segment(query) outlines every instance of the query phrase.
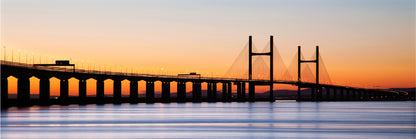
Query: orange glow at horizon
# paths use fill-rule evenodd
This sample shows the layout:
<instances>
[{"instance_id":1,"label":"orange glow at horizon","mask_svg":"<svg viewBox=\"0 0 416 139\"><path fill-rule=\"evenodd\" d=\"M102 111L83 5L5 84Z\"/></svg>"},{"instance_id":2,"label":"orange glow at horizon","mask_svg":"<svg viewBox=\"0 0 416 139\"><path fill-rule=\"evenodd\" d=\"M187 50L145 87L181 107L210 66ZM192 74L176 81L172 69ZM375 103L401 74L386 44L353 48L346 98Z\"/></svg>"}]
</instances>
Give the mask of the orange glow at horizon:
<instances>
[{"instance_id":1,"label":"orange glow at horizon","mask_svg":"<svg viewBox=\"0 0 416 139\"><path fill-rule=\"evenodd\" d=\"M91 78L92 79L87 79L86 82L87 92L86 92L87 94L85 95L90 96L96 96L96 82L97 82L96 80Z\"/></svg>"},{"instance_id":2,"label":"orange glow at horizon","mask_svg":"<svg viewBox=\"0 0 416 139\"><path fill-rule=\"evenodd\" d=\"M70 78L69 80L68 78L68 92L69 90L68 95L71 96L79 96L79 92L78 94L79 90L78 91L79 87L79 80L78 80L74 78Z\"/></svg>"}]
</instances>

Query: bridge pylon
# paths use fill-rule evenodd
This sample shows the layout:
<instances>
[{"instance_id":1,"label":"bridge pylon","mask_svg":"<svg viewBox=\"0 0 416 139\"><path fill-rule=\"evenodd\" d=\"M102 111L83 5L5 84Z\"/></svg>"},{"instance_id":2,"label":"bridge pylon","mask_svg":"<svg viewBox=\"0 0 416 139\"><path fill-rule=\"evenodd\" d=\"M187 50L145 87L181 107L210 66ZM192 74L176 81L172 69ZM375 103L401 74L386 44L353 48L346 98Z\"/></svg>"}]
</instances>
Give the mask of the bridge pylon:
<instances>
[{"instance_id":1,"label":"bridge pylon","mask_svg":"<svg viewBox=\"0 0 416 139\"><path fill-rule=\"evenodd\" d=\"M252 57L255 56L269 56L270 60L270 80L269 84L270 88L269 95L269 100L272 102L274 102L273 89L273 52L273 37L271 34L270 39L270 50L269 52L261 53L253 53L252 50L252 36L249 36L249 68L248 75L249 80L252 80ZM253 82L249 82L249 101L254 101L255 99L255 85Z\"/></svg>"},{"instance_id":2,"label":"bridge pylon","mask_svg":"<svg viewBox=\"0 0 416 139\"><path fill-rule=\"evenodd\" d=\"M315 63L316 65L316 80L314 88L313 86L312 89L312 93L311 98L313 101L317 101L321 100L322 94L322 88L319 83L319 46L316 46L316 59L314 60L302 60L301 57L301 46L298 46L298 80L297 82L298 86L297 97L297 101L301 101L301 90L302 86L301 79L301 63ZM316 91L316 95L315 93Z\"/></svg>"}]
</instances>

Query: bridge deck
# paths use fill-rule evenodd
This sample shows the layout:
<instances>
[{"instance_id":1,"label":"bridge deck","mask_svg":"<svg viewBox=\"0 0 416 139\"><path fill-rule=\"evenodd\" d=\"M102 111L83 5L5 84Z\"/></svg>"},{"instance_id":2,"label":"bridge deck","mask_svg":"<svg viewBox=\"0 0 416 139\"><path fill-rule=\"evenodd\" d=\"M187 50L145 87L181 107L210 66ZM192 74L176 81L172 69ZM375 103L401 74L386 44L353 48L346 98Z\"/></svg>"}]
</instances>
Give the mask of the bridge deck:
<instances>
[{"instance_id":1,"label":"bridge deck","mask_svg":"<svg viewBox=\"0 0 416 139\"><path fill-rule=\"evenodd\" d=\"M299 86L303 88L325 88L326 94L322 92L312 92L312 97L296 98L300 101L328 101L351 100L402 100L407 96L398 92L390 92L386 91L325 84L318 84L305 82L274 80L275 81L263 80L253 80L234 78L210 77L188 77L168 75L141 74L137 73L127 73L104 71L58 68L60 67L52 67L36 66L29 64L16 63L8 61L1 61L2 91L2 107L13 106L43 105L62 104L116 103L161 102L200 102L204 101L209 102L252 101L274 101L276 98L271 93L270 98L255 98L255 92L253 86L259 85L284 84ZM18 100L8 99L8 76L13 76L18 78ZM40 100L35 100L30 99L30 83L29 78L34 76L40 79ZM58 100L50 99L49 85L50 87L49 79L53 77L60 79L60 96ZM76 78L80 80L79 91L79 98L71 98L68 94L68 78ZM97 98L90 98L86 97L86 85L85 81L90 78L97 79L96 94ZM112 78L114 82L113 93L114 97L108 99L104 95L104 80ZM121 91L121 81L126 79L131 81L129 98L122 98ZM146 98L139 98L137 92L137 81L146 80ZM162 81L162 98L155 98L154 81ZM177 94L177 98L170 98L170 82L174 81L178 83ZM201 85L202 81L208 83L207 92L208 98L201 98ZM192 98L186 98L186 82L193 82L192 93ZM217 97L216 83L223 83L222 97ZM245 83L249 83L248 98L245 98ZM232 85L237 85L237 96L233 95ZM330 90L333 90L332 95L330 95Z\"/></svg>"},{"instance_id":2,"label":"bridge deck","mask_svg":"<svg viewBox=\"0 0 416 139\"><path fill-rule=\"evenodd\" d=\"M202 82L250 82L254 83L258 85L266 85L270 84L270 80L266 80L254 79L250 80L241 78L236 78L214 77L192 77L172 75L160 75L154 74L132 73L106 71L93 70L77 69L74 70L72 69L57 67L43 66L38 66L31 64L20 63L1 60L1 66L7 66L24 68L39 71L44 71L57 72L63 74L77 74L81 75L102 76L107 76L111 79L111 76L115 76L122 77L126 79L133 78L153 78L157 80L187 80L192 81L199 80ZM300 84L296 81L280 80L274 80L273 83L276 84L281 84L296 85ZM346 86L326 84L319 84L320 86L325 87L338 87L356 89L366 89L364 88L350 87ZM301 82L302 86L309 87L317 84L310 82Z\"/></svg>"}]
</instances>

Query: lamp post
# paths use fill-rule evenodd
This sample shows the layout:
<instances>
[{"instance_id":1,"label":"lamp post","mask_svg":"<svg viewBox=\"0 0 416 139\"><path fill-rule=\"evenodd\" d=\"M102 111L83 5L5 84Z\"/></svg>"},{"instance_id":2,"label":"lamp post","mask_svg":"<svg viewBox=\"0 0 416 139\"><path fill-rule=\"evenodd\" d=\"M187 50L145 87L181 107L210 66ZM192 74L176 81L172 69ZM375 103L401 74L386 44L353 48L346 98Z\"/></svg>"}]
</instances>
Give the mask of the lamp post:
<instances>
[{"instance_id":1,"label":"lamp post","mask_svg":"<svg viewBox=\"0 0 416 139\"><path fill-rule=\"evenodd\" d=\"M18 54L19 58L18 62L20 63L21 62L20 59L20 49L18 49Z\"/></svg>"},{"instance_id":2,"label":"lamp post","mask_svg":"<svg viewBox=\"0 0 416 139\"><path fill-rule=\"evenodd\" d=\"M6 61L6 46L4 44L4 61Z\"/></svg>"},{"instance_id":3,"label":"lamp post","mask_svg":"<svg viewBox=\"0 0 416 139\"><path fill-rule=\"evenodd\" d=\"M28 64L28 55L26 50L25 53L25 64Z\"/></svg>"},{"instance_id":4,"label":"lamp post","mask_svg":"<svg viewBox=\"0 0 416 139\"><path fill-rule=\"evenodd\" d=\"M35 60L34 59L34 53L32 51L32 63L33 65Z\"/></svg>"},{"instance_id":5,"label":"lamp post","mask_svg":"<svg viewBox=\"0 0 416 139\"><path fill-rule=\"evenodd\" d=\"M13 56L13 48L12 51L12 65L14 63Z\"/></svg>"}]
</instances>

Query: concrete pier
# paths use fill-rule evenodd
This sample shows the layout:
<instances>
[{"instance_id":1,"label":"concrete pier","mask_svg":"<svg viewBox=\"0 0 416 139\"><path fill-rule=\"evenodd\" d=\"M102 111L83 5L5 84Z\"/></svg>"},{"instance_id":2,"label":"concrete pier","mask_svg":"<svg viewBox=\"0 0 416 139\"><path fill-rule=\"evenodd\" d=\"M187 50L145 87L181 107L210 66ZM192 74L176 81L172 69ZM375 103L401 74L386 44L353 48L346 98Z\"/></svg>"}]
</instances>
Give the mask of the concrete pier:
<instances>
[{"instance_id":1,"label":"concrete pier","mask_svg":"<svg viewBox=\"0 0 416 139\"><path fill-rule=\"evenodd\" d=\"M129 95L130 103L135 103L138 97L138 80L134 80L130 79L130 91Z\"/></svg>"},{"instance_id":2,"label":"concrete pier","mask_svg":"<svg viewBox=\"0 0 416 139\"><path fill-rule=\"evenodd\" d=\"M48 105L50 100L50 77L46 76L42 77L40 77L40 81L39 84L40 88L39 89L39 93L40 97L41 105Z\"/></svg>"},{"instance_id":3,"label":"concrete pier","mask_svg":"<svg viewBox=\"0 0 416 139\"><path fill-rule=\"evenodd\" d=\"M28 103L30 99L30 84L29 77L24 75L20 75L22 76L17 76L18 78L17 82L18 86L17 95L18 104L21 105L28 105Z\"/></svg>"},{"instance_id":4,"label":"concrete pier","mask_svg":"<svg viewBox=\"0 0 416 139\"><path fill-rule=\"evenodd\" d=\"M155 102L154 93L155 95L154 86L154 81L146 81L146 102L149 103L153 103Z\"/></svg>"},{"instance_id":5,"label":"concrete pier","mask_svg":"<svg viewBox=\"0 0 416 139\"><path fill-rule=\"evenodd\" d=\"M170 82L166 81L163 81L162 84L162 101L165 102L170 102Z\"/></svg>"}]
</instances>

